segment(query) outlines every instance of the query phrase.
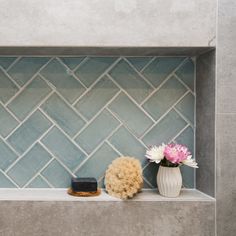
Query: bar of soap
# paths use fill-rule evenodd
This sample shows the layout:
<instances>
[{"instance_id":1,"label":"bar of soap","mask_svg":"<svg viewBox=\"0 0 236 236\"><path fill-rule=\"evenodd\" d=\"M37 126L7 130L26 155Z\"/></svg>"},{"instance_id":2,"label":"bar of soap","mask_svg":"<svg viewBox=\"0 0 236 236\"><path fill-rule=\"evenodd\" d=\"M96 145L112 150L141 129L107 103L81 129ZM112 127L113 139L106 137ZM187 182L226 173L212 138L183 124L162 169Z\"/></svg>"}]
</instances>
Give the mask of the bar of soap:
<instances>
[{"instance_id":1,"label":"bar of soap","mask_svg":"<svg viewBox=\"0 0 236 236\"><path fill-rule=\"evenodd\" d=\"M71 187L74 192L96 192L97 190L97 180L94 178L72 178L71 181Z\"/></svg>"}]
</instances>

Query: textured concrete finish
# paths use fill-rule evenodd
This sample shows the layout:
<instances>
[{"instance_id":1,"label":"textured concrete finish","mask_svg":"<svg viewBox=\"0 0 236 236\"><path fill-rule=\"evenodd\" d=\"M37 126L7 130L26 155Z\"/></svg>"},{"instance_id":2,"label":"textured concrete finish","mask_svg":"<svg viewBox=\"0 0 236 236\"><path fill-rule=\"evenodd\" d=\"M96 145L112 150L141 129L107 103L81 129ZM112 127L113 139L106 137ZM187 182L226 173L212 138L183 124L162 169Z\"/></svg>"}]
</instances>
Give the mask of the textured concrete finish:
<instances>
[{"instance_id":1,"label":"textured concrete finish","mask_svg":"<svg viewBox=\"0 0 236 236\"><path fill-rule=\"evenodd\" d=\"M214 212L215 202L181 202L181 204L176 202L109 202L21 202L3 201L0 205L0 235L9 236L49 236L53 235L68 236L82 236L86 235L91 236L157 236L214 236Z\"/></svg>"},{"instance_id":2,"label":"textured concrete finish","mask_svg":"<svg viewBox=\"0 0 236 236\"><path fill-rule=\"evenodd\" d=\"M236 228L236 170L236 164L235 160L236 152L236 86L236 56L236 40L235 42L236 34L236 2L233 0L219 0L218 8L219 6L217 45L217 100L216 133L217 177L216 182L217 214L217 222L218 236L235 236Z\"/></svg>"},{"instance_id":3,"label":"textured concrete finish","mask_svg":"<svg viewBox=\"0 0 236 236\"><path fill-rule=\"evenodd\" d=\"M213 51L203 54L197 58L196 69L196 94L197 98L196 105L196 158L200 168L196 172L196 185L198 189L212 196L216 195L215 194L215 53L216 52Z\"/></svg>"},{"instance_id":4,"label":"textured concrete finish","mask_svg":"<svg viewBox=\"0 0 236 236\"><path fill-rule=\"evenodd\" d=\"M70 56L75 55L92 55L107 56L111 55L122 56L194 56L202 54L207 52L213 49L213 47L0 47L0 55L42 55L66 55Z\"/></svg>"},{"instance_id":5,"label":"textured concrete finish","mask_svg":"<svg viewBox=\"0 0 236 236\"><path fill-rule=\"evenodd\" d=\"M217 222L218 236L235 236L236 228L235 222L236 218L236 171L235 162L236 150L235 146L236 140L236 114L218 114L217 117L217 180L217 190L216 194L217 202Z\"/></svg>"},{"instance_id":6,"label":"textured concrete finish","mask_svg":"<svg viewBox=\"0 0 236 236\"><path fill-rule=\"evenodd\" d=\"M89 0L73 0L69 1L65 0L61 0L59 4L57 0L36 0L32 1L24 0L0 0L0 45L5 46L111 46L215 46L215 27L216 1L210 0L193 0L189 1L183 0L120 0Z\"/></svg>"}]
</instances>

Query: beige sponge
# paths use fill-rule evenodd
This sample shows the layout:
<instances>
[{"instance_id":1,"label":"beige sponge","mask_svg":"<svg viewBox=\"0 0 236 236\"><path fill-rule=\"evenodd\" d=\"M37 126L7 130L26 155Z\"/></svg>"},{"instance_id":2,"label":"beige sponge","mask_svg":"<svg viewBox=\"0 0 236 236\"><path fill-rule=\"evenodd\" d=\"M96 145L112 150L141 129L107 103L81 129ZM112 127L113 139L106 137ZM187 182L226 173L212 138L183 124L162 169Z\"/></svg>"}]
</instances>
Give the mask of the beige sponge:
<instances>
[{"instance_id":1,"label":"beige sponge","mask_svg":"<svg viewBox=\"0 0 236 236\"><path fill-rule=\"evenodd\" d=\"M109 195L123 199L132 198L134 195L140 191L143 185L142 170L142 168L139 160L136 159L131 157L120 157L113 161L111 165L109 165L105 175L105 181L106 191L107 191Z\"/></svg>"}]
</instances>

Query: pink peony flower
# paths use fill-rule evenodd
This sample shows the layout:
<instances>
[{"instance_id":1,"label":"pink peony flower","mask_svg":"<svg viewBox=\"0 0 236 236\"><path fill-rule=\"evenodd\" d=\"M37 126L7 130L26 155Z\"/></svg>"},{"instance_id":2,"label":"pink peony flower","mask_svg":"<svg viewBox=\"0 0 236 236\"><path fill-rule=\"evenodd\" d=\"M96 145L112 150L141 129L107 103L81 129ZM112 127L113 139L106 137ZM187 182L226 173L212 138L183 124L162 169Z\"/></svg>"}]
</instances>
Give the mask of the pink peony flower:
<instances>
[{"instance_id":1,"label":"pink peony flower","mask_svg":"<svg viewBox=\"0 0 236 236\"><path fill-rule=\"evenodd\" d=\"M167 144L164 150L164 155L168 161L169 160L172 163L176 163L178 164L185 160L189 157L191 153L188 151L187 147L183 146L183 145L171 143L173 144Z\"/></svg>"}]
</instances>

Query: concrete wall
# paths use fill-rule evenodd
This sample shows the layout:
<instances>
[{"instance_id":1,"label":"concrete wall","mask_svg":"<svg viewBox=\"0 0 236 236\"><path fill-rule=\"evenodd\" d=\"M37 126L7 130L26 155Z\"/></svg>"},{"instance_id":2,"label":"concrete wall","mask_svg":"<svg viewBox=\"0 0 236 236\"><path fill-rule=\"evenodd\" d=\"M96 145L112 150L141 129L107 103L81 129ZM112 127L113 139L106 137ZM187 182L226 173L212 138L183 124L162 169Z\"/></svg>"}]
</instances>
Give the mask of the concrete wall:
<instances>
[{"instance_id":1,"label":"concrete wall","mask_svg":"<svg viewBox=\"0 0 236 236\"><path fill-rule=\"evenodd\" d=\"M196 185L197 189L214 197L215 195L215 51L211 51L201 55L197 57L196 68L196 131L196 158L200 168L196 171Z\"/></svg>"},{"instance_id":2,"label":"concrete wall","mask_svg":"<svg viewBox=\"0 0 236 236\"><path fill-rule=\"evenodd\" d=\"M60 1L60 6L56 0L39 0L35 1L17 0L0 0L0 46L122 46L156 46L160 47L175 46L216 46L217 50L216 61L216 149L216 187L217 209L217 224L218 236L234 236L236 231L236 181L235 160L236 150L235 146L236 140L236 56L235 30L236 26L236 2L232 0L218 0L218 19L217 23L218 33L215 42L216 16L216 0L195 0L189 1L159 0L97 1L93 0L89 2L85 0L77 1ZM12 207L12 209L25 209L12 203L5 205L1 205L1 212L6 211L10 212L6 206ZM201 220L201 215L194 213L199 208L191 208L196 204L192 203L190 212L194 212L193 219ZM2 222L6 225L4 233L9 231L14 222ZM171 208L164 208L168 214L176 214ZM190 231L188 235L205 235ZM67 212L71 212L67 208L61 208ZM160 212L154 207L157 216ZM181 209L175 207L178 213ZM113 22L110 26L106 22ZM19 223L21 214L17 218ZM186 213L183 217L190 217ZM106 8L101 6L107 3ZM158 227L154 223L152 227ZM197 223L193 222L191 227ZM197 224L198 228L202 225ZM29 207L30 211L34 209Z\"/></svg>"},{"instance_id":3,"label":"concrete wall","mask_svg":"<svg viewBox=\"0 0 236 236\"><path fill-rule=\"evenodd\" d=\"M217 59L216 63L217 67L216 100L216 151L217 169L216 188L217 210L217 220L218 236L234 236L236 233L236 170L236 113L236 38L236 2L233 0L219 0L218 8L218 24L217 47Z\"/></svg>"},{"instance_id":4,"label":"concrete wall","mask_svg":"<svg viewBox=\"0 0 236 236\"><path fill-rule=\"evenodd\" d=\"M192 201L171 202L167 201L163 202L150 201L142 202L125 201L121 202L44 202L26 202L22 201L16 202L2 201L0 205L0 235L5 236L49 236L53 235L68 236L112 236L158 236L214 236L214 216L215 202L211 201L191 202Z\"/></svg>"},{"instance_id":5,"label":"concrete wall","mask_svg":"<svg viewBox=\"0 0 236 236\"><path fill-rule=\"evenodd\" d=\"M168 46L215 46L215 24L216 0L193 0L189 1L183 0L120 0L60 0L60 4L57 0L0 0L0 46L122 46L157 46L161 47Z\"/></svg>"}]
</instances>

